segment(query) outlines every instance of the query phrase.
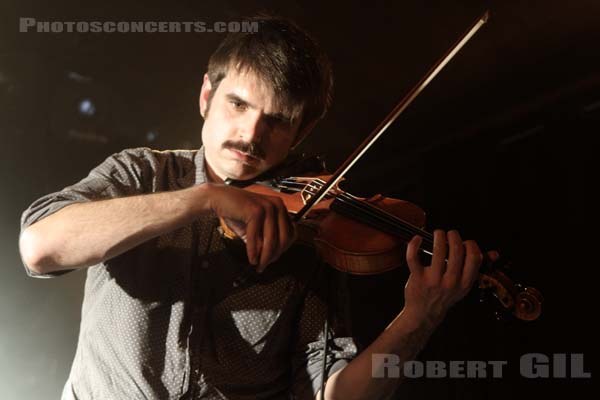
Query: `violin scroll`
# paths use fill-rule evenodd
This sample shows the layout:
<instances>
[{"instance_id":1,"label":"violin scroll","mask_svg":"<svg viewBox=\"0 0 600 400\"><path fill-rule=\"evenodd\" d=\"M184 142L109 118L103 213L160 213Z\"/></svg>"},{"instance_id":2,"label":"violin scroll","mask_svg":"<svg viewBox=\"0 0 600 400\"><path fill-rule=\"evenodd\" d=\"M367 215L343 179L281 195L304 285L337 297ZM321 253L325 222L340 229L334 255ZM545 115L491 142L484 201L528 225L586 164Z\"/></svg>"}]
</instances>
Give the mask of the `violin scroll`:
<instances>
[{"instance_id":1,"label":"violin scroll","mask_svg":"<svg viewBox=\"0 0 600 400\"><path fill-rule=\"evenodd\" d=\"M528 321L537 319L541 313L541 305L543 301L543 298L540 292L536 289L532 287L524 287L518 294L514 313L517 318Z\"/></svg>"},{"instance_id":2,"label":"violin scroll","mask_svg":"<svg viewBox=\"0 0 600 400\"><path fill-rule=\"evenodd\" d=\"M508 276L499 270L492 270L494 271L479 274L479 288L493 295L504 309L520 320L529 321L536 320L541 314L543 298L540 292L536 289L532 287L524 287L519 284L514 284Z\"/></svg>"}]
</instances>

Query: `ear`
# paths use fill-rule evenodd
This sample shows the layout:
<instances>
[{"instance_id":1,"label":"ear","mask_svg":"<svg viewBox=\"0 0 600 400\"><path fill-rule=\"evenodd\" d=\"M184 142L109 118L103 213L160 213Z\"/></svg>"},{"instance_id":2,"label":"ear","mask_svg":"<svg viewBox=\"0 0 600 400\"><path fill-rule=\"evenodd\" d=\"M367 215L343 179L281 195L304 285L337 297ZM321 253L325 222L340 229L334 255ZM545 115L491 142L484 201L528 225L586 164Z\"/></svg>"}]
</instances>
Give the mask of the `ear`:
<instances>
[{"instance_id":1,"label":"ear","mask_svg":"<svg viewBox=\"0 0 600 400\"><path fill-rule=\"evenodd\" d=\"M209 95L212 89L211 83L207 74L204 74L202 87L199 98L199 105L200 113L203 118L205 117L208 106L208 101Z\"/></svg>"}]
</instances>

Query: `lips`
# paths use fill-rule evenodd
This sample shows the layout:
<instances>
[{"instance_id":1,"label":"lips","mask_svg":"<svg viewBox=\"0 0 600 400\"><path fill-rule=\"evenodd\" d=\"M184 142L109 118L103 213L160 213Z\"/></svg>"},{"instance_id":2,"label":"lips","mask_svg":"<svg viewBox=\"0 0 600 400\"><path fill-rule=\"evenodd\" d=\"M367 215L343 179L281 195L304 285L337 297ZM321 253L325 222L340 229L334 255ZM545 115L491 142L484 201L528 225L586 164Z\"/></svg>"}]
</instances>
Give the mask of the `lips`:
<instances>
[{"instance_id":1,"label":"lips","mask_svg":"<svg viewBox=\"0 0 600 400\"><path fill-rule=\"evenodd\" d=\"M249 164L255 164L259 162L260 160L252 156L237 150L233 149L228 149L228 150L234 157L235 158Z\"/></svg>"}]
</instances>

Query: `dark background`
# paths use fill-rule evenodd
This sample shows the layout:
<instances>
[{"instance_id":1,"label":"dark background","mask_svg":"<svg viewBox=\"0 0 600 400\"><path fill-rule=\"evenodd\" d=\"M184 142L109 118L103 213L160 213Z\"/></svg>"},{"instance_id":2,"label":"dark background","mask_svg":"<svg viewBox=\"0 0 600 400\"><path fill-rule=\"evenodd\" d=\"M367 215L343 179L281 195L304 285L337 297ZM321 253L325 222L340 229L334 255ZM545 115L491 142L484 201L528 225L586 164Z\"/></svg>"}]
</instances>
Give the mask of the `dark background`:
<instances>
[{"instance_id":1,"label":"dark background","mask_svg":"<svg viewBox=\"0 0 600 400\"><path fill-rule=\"evenodd\" d=\"M302 147L304 151L324 154L331 168L337 167L468 26L488 8L492 18L348 175L345 188L358 195L382 194L416 202L428 213L428 228L459 229L464 238L475 238L484 249L497 249L512 262L511 278L538 288L545 297L544 312L537 322L496 321L493 306L480 305L475 294L456 306L420 356L424 360L507 360L503 379L426 379L406 381L398 398L476 399L527 398L534 396L580 397L592 388L592 379L525 379L518 374L519 357L526 353L584 353L586 371L595 374L592 346L596 308L594 270L598 267L591 218L590 189L597 180L592 172L592 138L600 129L600 1L362 1L337 3L221 0L217 2L186 1L133 3L126 1L81 2L23 2L3 0L0 6L0 179L2 183L0 317L0 397L7 399L58 398L75 350L85 272L81 271L48 282L26 278L17 251L20 213L36 198L77 181L110 154L128 147L148 146L159 149L200 147L201 122L196 102L209 55L224 35L219 33L89 34L18 33L18 17L63 21L74 20L230 21L264 10L292 18L317 38L333 60L337 88L332 110ZM352 318L357 337L367 345L401 309L405 270L400 269L376 277L350 277ZM86 98L94 105L95 113L86 117L77 107Z\"/></svg>"}]
</instances>

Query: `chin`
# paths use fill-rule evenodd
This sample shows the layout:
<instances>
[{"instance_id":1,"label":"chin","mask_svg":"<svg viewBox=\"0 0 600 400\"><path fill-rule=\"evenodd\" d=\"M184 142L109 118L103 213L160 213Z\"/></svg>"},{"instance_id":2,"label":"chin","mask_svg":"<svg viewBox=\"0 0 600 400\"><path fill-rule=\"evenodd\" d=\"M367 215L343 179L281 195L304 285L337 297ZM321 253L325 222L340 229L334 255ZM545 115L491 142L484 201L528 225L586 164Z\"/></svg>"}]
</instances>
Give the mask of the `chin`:
<instances>
[{"instance_id":1,"label":"chin","mask_svg":"<svg viewBox=\"0 0 600 400\"><path fill-rule=\"evenodd\" d=\"M253 167L249 166L244 166L241 168L236 168L228 171L227 176L229 179L235 180L239 180L243 181L252 179L259 175L262 171Z\"/></svg>"}]
</instances>

